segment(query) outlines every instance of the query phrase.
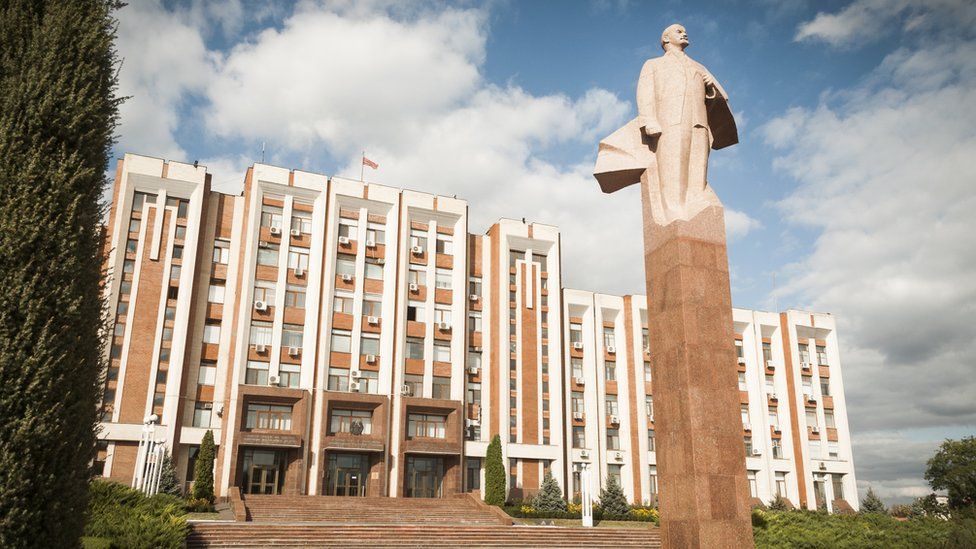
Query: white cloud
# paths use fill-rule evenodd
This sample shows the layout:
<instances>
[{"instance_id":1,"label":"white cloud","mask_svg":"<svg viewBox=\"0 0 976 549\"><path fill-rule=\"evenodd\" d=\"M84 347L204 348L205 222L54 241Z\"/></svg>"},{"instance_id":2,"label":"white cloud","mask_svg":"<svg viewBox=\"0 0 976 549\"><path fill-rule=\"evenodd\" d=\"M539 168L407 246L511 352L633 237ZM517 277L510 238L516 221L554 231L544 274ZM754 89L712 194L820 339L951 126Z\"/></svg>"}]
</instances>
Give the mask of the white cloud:
<instances>
[{"instance_id":1,"label":"white cloud","mask_svg":"<svg viewBox=\"0 0 976 549\"><path fill-rule=\"evenodd\" d=\"M730 242L744 237L751 231L762 227L762 223L758 220L751 217L747 214L743 212L729 208L725 208L725 221L727 236Z\"/></svg>"},{"instance_id":2,"label":"white cloud","mask_svg":"<svg viewBox=\"0 0 976 549\"><path fill-rule=\"evenodd\" d=\"M795 37L796 41L819 40L836 47L853 47L875 40L884 34L900 27L903 31L920 34L931 32L934 40L944 39L946 33L956 31L970 33L976 22L976 8L970 0L856 0L836 14L820 12L811 20L799 25Z\"/></svg>"},{"instance_id":3,"label":"white cloud","mask_svg":"<svg viewBox=\"0 0 976 549\"><path fill-rule=\"evenodd\" d=\"M800 305L837 314L845 366L845 387L855 444L869 443L883 447L892 440L883 436L861 443L859 432L876 431L885 435L902 428L976 425L976 346L971 323L976 307L976 248L972 244L976 228L974 184L976 180L976 135L969 106L976 104L976 42L956 39L891 53L861 86L827 94L816 108L793 108L761 129L768 144L782 151L774 164L801 184L779 204L787 221L820 231L809 256L792 267L786 285L777 293ZM924 489L918 455L912 454L917 474L888 480L892 496L905 496ZM865 481L873 480L878 455L868 452L868 462L857 463Z\"/></svg>"}]
</instances>

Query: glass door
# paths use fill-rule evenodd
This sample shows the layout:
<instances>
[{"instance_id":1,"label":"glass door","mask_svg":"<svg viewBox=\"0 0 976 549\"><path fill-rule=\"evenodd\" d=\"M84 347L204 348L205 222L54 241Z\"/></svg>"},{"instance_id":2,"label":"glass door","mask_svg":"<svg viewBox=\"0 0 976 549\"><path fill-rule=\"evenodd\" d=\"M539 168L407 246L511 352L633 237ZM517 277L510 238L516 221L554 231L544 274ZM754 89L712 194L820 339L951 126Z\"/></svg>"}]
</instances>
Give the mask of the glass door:
<instances>
[{"instance_id":1,"label":"glass door","mask_svg":"<svg viewBox=\"0 0 976 549\"><path fill-rule=\"evenodd\" d=\"M407 457L407 479L405 493L406 497L427 498L434 498L441 497L441 492L443 480L443 460L438 458Z\"/></svg>"},{"instance_id":2,"label":"glass door","mask_svg":"<svg viewBox=\"0 0 976 549\"><path fill-rule=\"evenodd\" d=\"M344 496L361 497L366 495L368 467L368 456L357 454L334 454L329 454L326 478L327 494L335 496Z\"/></svg>"},{"instance_id":3,"label":"glass door","mask_svg":"<svg viewBox=\"0 0 976 549\"><path fill-rule=\"evenodd\" d=\"M247 448L243 453L243 465L242 469L245 477L242 486L245 493L250 494L262 494L273 495L280 494L283 484L283 469L284 459L281 451L256 449Z\"/></svg>"}]
</instances>

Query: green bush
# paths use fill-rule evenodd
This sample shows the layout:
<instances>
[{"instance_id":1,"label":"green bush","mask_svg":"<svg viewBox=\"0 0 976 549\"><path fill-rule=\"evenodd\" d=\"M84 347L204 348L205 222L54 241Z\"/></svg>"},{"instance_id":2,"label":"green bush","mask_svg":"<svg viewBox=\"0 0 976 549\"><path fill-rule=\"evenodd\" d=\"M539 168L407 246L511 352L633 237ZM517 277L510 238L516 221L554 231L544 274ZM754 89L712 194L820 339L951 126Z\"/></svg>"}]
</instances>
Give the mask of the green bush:
<instances>
[{"instance_id":1,"label":"green bush","mask_svg":"<svg viewBox=\"0 0 976 549\"><path fill-rule=\"evenodd\" d=\"M886 514L888 511L883 502L873 490L873 488L869 487L866 496L861 502L860 511L862 513L873 513Z\"/></svg>"},{"instance_id":2,"label":"green bush","mask_svg":"<svg viewBox=\"0 0 976 549\"><path fill-rule=\"evenodd\" d=\"M485 468L485 503L490 505L501 506L504 504L506 496L506 474L502 458L501 443L499 435L495 435L487 448Z\"/></svg>"},{"instance_id":3,"label":"green bush","mask_svg":"<svg viewBox=\"0 0 976 549\"><path fill-rule=\"evenodd\" d=\"M756 547L767 548L832 549L837 548L882 548L886 549L911 548L937 548L960 549L973 546L969 540L976 539L976 520L972 523L962 520L949 521L930 518L922 518L905 521L875 513L856 515L827 514L817 511L753 511L753 522Z\"/></svg>"},{"instance_id":4,"label":"green bush","mask_svg":"<svg viewBox=\"0 0 976 549\"><path fill-rule=\"evenodd\" d=\"M197 499L205 499L210 502L214 502L214 479L213 474L215 455L215 444L212 431L208 430L204 436L198 453L194 471L194 481L192 489L192 498Z\"/></svg>"},{"instance_id":5,"label":"green bush","mask_svg":"<svg viewBox=\"0 0 976 549\"><path fill-rule=\"evenodd\" d=\"M518 518L553 519L581 519L581 512L558 511L548 512L538 510L526 505L507 505L502 508L508 515ZM595 521L605 520L659 523L657 513L636 513L629 511L625 514L617 515L605 513L599 506L594 505L593 510L593 517Z\"/></svg>"},{"instance_id":6,"label":"green bush","mask_svg":"<svg viewBox=\"0 0 976 549\"><path fill-rule=\"evenodd\" d=\"M158 494L152 497L147 497L138 491L120 484L108 481L97 480L90 483L90 500L85 527L85 536L111 540L113 547L130 549L182 548L186 538L187 532L184 503L180 498L165 494Z\"/></svg>"},{"instance_id":7,"label":"green bush","mask_svg":"<svg viewBox=\"0 0 976 549\"><path fill-rule=\"evenodd\" d=\"M617 516L624 516L629 514L630 508L621 486L614 476L608 474L606 485L601 491L599 501L600 506L608 515Z\"/></svg>"},{"instance_id":8,"label":"green bush","mask_svg":"<svg viewBox=\"0 0 976 549\"><path fill-rule=\"evenodd\" d=\"M539 511L548 512L563 512L567 510L566 503L562 496L562 491L558 483L551 474L547 472L544 478L541 489L532 501L532 507Z\"/></svg>"}]
</instances>

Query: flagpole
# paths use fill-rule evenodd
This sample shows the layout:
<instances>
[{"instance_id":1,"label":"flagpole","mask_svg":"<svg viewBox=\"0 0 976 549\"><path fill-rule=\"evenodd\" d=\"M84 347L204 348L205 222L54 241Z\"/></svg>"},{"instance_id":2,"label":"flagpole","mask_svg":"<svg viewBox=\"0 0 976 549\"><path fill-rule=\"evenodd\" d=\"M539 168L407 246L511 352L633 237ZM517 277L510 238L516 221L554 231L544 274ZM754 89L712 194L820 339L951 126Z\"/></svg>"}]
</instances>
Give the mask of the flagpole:
<instances>
[{"instance_id":1,"label":"flagpole","mask_svg":"<svg viewBox=\"0 0 976 549\"><path fill-rule=\"evenodd\" d=\"M361 182L364 182L364 177L365 157L365 152L363 149L362 153L361 164Z\"/></svg>"}]
</instances>

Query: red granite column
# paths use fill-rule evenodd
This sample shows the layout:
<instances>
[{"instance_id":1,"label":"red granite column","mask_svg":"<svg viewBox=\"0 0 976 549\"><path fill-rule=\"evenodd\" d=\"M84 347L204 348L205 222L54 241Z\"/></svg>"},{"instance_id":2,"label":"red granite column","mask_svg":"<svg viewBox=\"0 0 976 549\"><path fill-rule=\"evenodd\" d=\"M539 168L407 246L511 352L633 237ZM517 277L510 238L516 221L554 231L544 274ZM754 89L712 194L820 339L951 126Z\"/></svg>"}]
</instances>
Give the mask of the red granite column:
<instances>
[{"instance_id":1,"label":"red granite column","mask_svg":"<svg viewBox=\"0 0 976 549\"><path fill-rule=\"evenodd\" d=\"M663 227L652 221L646 182L642 182L643 214L648 305L648 322L652 362L662 542L665 547L711 548L716 547L740 548L753 546L745 454L740 421L729 274L723 207L710 206L688 221L675 221Z\"/></svg>"}]
</instances>

